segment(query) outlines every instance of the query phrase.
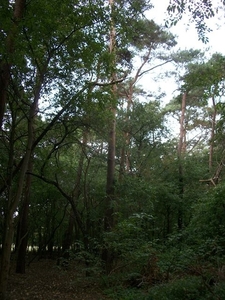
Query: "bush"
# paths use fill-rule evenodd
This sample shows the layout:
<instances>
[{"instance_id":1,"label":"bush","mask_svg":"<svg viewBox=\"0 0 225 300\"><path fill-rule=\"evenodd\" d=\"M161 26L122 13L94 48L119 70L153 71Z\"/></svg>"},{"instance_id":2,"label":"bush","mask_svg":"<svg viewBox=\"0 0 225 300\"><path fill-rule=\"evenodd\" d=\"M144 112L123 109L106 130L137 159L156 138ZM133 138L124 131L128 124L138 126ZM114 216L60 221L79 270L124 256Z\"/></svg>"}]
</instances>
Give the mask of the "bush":
<instances>
[{"instance_id":1,"label":"bush","mask_svg":"<svg viewBox=\"0 0 225 300\"><path fill-rule=\"evenodd\" d=\"M148 295L143 291L138 289L125 289L121 287L118 288L110 289L104 291L110 299L114 300L146 300L148 299Z\"/></svg>"},{"instance_id":2,"label":"bush","mask_svg":"<svg viewBox=\"0 0 225 300\"><path fill-rule=\"evenodd\" d=\"M206 294L207 293L200 277L192 276L184 278L175 280L175 281L165 284L162 284L154 287L149 290L148 298L145 299L150 300L201 300L205 300Z\"/></svg>"}]
</instances>

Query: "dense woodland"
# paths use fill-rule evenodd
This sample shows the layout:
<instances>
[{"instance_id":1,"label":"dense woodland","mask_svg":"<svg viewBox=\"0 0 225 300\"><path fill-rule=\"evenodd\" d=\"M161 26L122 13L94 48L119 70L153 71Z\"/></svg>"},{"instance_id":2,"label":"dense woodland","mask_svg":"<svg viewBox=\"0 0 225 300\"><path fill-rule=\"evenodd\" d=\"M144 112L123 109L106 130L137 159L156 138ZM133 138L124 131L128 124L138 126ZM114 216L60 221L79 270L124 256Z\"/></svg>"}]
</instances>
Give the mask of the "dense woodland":
<instances>
[{"instance_id":1,"label":"dense woodland","mask_svg":"<svg viewBox=\"0 0 225 300\"><path fill-rule=\"evenodd\" d=\"M150 1L96 0L90 1L62 0L24 0L6 1L0 3L0 123L1 127L0 148L0 241L1 247L0 300L7 299L9 271L24 274L28 265L39 260L54 260L59 272L72 267L74 263L81 266L87 277L95 278L106 296L110 299L132 300L225 299L225 151L224 135L225 109L224 103L225 81L225 56L217 52L209 57L198 49L175 51L176 39L170 32L169 25L175 25L186 11L196 24L196 29L203 42L208 43L206 26L204 20L216 16L210 1L199 1L197 7L190 1L170 1L167 26L163 27L146 18L146 12L154 9ZM167 78L174 78L176 92L167 105L163 101L165 94L144 89L138 82L142 78L154 80L155 70L166 83ZM168 120L173 120L177 134L173 132ZM164 72L164 65L171 65L171 72Z\"/></svg>"}]
</instances>

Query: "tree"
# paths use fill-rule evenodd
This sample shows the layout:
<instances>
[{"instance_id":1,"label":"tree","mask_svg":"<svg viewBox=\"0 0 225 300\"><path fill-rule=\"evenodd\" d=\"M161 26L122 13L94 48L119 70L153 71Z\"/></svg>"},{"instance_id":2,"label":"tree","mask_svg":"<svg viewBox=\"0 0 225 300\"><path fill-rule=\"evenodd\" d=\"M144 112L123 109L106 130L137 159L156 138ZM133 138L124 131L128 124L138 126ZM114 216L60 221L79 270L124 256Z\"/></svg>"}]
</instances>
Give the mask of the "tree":
<instances>
[{"instance_id":1,"label":"tree","mask_svg":"<svg viewBox=\"0 0 225 300\"><path fill-rule=\"evenodd\" d=\"M114 226L113 210L113 205L115 194L115 157L116 135L116 122L117 86L116 84L113 84L110 92L111 98L109 110L111 114L110 122L109 126L108 143L107 165L106 186L106 199L104 205L105 206L104 213L104 231L111 231ZM109 54L113 56L112 65L111 81L115 81L117 77L116 71L116 30L114 16L114 7L115 5L114 0L109 0L110 13L111 17L111 23L109 33L110 37L109 44ZM105 268L107 275L111 270L113 259L113 255L107 245L103 250L102 254L102 258L105 264Z\"/></svg>"},{"instance_id":2,"label":"tree","mask_svg":"<svg viewBox=\"0 0 225 300\"><path fill-rule=\"evenodd\" d=\"M210 129L209 150L209 171L211 171L213 164L213 155L215 142L216 126L219 116L217 110L217 103L219 103L223 94L224 86L223 88L224 74L224 57L219 54L214 54L208 61L200 63L194 64L189 65L187 74L183 77L184 83L184 88L189 91L190 95L197 97L197 101L202 104L208 106L207 110Z\"/></svg>"},{"instance_id":3,"label":"tree","mask_svg":"<svg viewBox=\"0 0 225 300\"><path fill-rule=\"evenodd\" d=\"M173 36L163 30L156 24L152 21L142 19L134 24L134 34L130 43L130 49L129 63L133 63L132 59L140 57L140 65L133 71L134 75L129 77L123 84L121 84L118 91L122 106L126 104L126 113L123 121L124 121L126 130L124 130L124 144L121 150L120 179L122 179L124 173L130 171L130 155L129 148L131 140L131 128L129 128L129 122L136 99L139 96L145 96L145 94L140 87L136 87L139 79L143 76L146 75L157 68L172 61L170 54L167 53L176 43ZM162 53L158 54L162 47L166 53ZM135 56L131 54L131 51L135 53ZM157 63L154 61L160 61Z\"/></svg>"}]
</instances>

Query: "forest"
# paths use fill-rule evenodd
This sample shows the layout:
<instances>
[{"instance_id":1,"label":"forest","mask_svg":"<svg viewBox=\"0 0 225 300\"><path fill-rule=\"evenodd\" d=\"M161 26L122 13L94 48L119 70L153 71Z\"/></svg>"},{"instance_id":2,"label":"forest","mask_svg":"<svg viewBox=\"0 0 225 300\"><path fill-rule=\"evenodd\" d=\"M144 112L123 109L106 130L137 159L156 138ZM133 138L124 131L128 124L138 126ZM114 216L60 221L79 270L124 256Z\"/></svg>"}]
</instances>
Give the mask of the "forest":
<instances>
[{"instance_id":1,"label":"forest","mask_svg":"<svg viewBox=\"0 0 225 300\"><path fill-rule=\"evenodd\" d=\"M155 10L152 1L146 0L63 0L5 0L0 2L0 228L0 300L54 299L169 300L225 300L225 294L225 131L225 55L217 52L210 54L199 49L178 49L176 38L171 32L171 26L177 26L184 15L188 15L202 43L210 46L208 19L216 19L219 11L224 13L224 1L197 0L169 0L167 10L168 17L163 27L147 17L147 12ZM165 94L164 88L172 79L175 91L172 96Z\"/></svg>"}]
</instances>

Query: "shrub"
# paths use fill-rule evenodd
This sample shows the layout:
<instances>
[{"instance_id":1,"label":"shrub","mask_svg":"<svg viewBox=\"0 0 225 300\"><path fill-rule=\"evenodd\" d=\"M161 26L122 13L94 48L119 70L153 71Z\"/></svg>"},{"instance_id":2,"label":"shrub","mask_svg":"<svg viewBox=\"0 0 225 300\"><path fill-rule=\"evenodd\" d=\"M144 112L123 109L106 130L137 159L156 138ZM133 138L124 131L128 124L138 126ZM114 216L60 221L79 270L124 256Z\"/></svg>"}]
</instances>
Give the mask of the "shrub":
<instances>
[{"instance_id":1,"label":"shrub","mask_svg":"<svg viewBox=\"0 0 225 300\"><path fill-rule=\"evenodd\" d=\"M149 292L147 300L205 300L206 293L207 293L200 277L193 276L189 276L189 277L178 279L169 283L156 286L150 289Z\"/></svg>"}]
</instances>

